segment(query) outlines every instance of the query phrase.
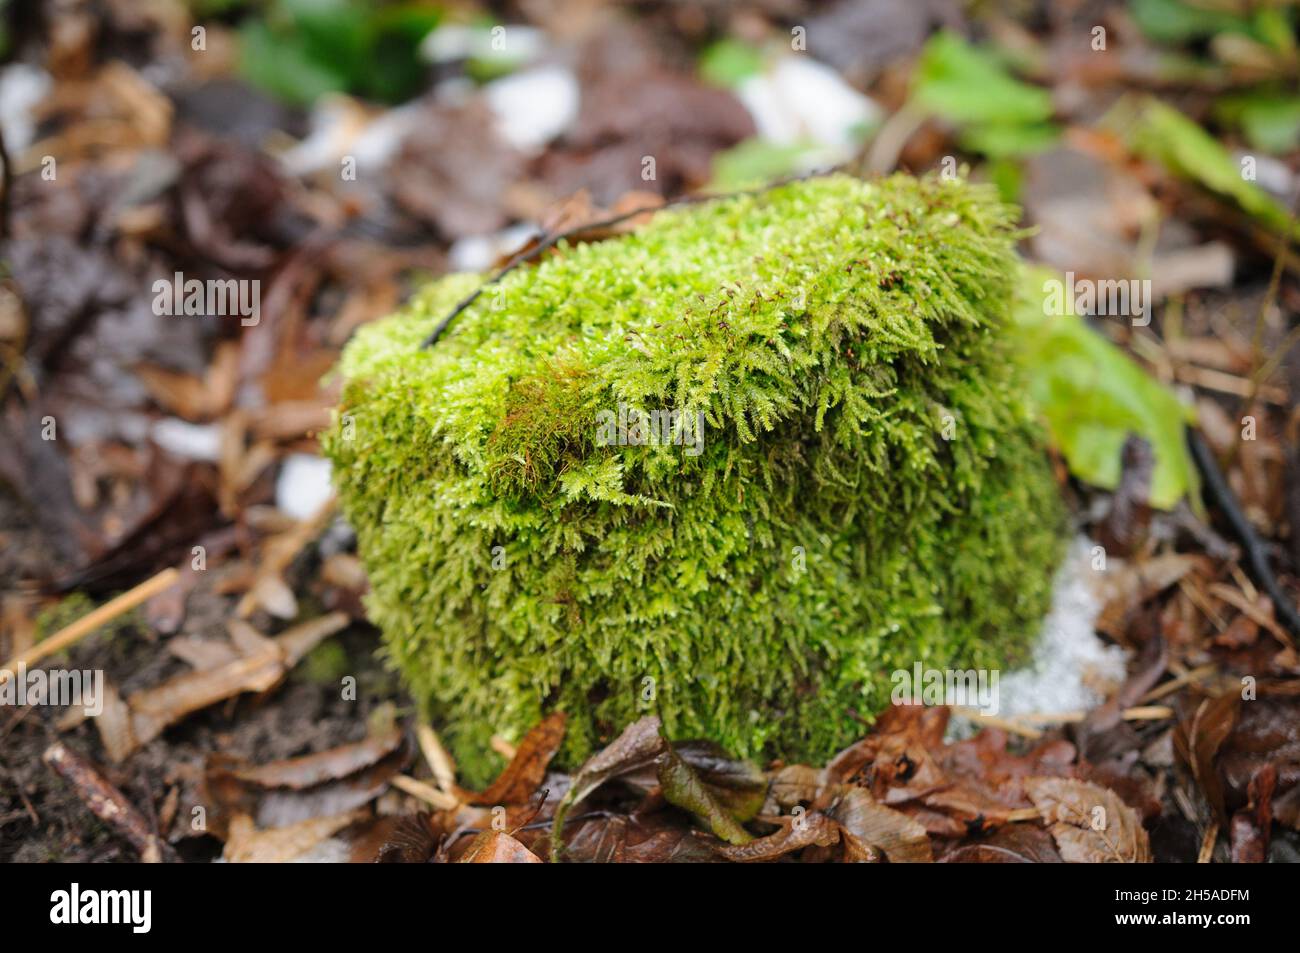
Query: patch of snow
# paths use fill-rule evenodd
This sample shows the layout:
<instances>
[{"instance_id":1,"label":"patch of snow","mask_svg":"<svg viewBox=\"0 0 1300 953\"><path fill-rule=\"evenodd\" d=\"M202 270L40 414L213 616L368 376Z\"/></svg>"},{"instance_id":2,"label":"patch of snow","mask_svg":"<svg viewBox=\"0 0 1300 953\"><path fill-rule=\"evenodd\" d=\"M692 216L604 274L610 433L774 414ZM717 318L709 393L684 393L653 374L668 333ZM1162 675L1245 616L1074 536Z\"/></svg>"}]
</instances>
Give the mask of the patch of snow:
<instances>
[{"instance_id":1,"label":"patch of snow","mask_svg":"<svg viewBox=\"0 0 1300 953\"><path fill-rule=\"evenodd\" d=\"M277 479L275 491L275 506L282 512L298 520L304 520L314 515L332 494L329 462L323 458L307 454L290 454L284 460Z\"/></svg>"},{"instance_id":2,"label":"patch of snow","mask_svg":"<svg viewBox=\"0 0 1300 953\"><path fill-rule=\"evenodd\" d=\"M1106 642L1096 634L1094 625L1103 606L1096 592L1091 563L1092 540L1081 535L1074 540L1056 577L1051 608L1034 648L1031 662L1024 668L1000 675L998 717L1038 713L1049 714L1092 709L1105 699L1096 686L1118 686L1125 679L1127 654L1123 648ZM970 734L970 720L954 716L954 735Z\"/></svg>"},{"instance_id":3,"label":"patch of snow","mask_svg":"<svg viewBox=\"0 0 1300 953\"><path fill-rule=\"evenodd\" d=\"M214 424L194 424L175 417L169 417L154 421L150 428L150 437L157 446L173 455L190 460L217 462L220 456L220 428Z\"/></svg>"},{"instance_id":4,"label":"patch of snow","mask_svg":"<svg viewBox=\"0 0 1300 953\"><path fill-rule=\"evenodd\" d=\"M544 66L518 73L493 81L484 88L484 95L496 118L497 131L509 144L524 152L536 152L569 128L578 117L580 96L579 82L571 70L558 66Z\"/></svg>"},{"instance_id":5,"label":"patch of snow","mask_svg":"<svg viewBox=\"0 0 1300 953\"><path fill-rule=\"evenodd\" d=\"M36 127L33 112L35 107L48 93L52 85L52 77L41 68L16 62L0 71L0 125L8 152L11 157L19 156L32 143Z\"/></svg>"},{"instance_id":6,"label":"patch of snow","mask_svg":"<svg viewBox=\"0 0 1300 953\"><path fill-rule=\"evenodd\" d=\"M355 161L357 173L382 171L399 151L404 141L426 118L423 105L418 101L373 114L351 97L335 94L321 97L312 109L309 135L280 156L280 161L292 175L304 175L327 168L339 170L342 157L349 156Z\"/></svg>"},{"instance_id":7,"label":"patch of snow","mask_svg":"<svg viewBox=\"0 0 1300 953\"><path fill-rule=\"evenodd\" d=\"M780 145L817 144L848 153L857 145L862 128L880 120L881 110L875 102L846 83L837 72L805 55L781 57L767 72L746 78L737 89L737 95L750 112L761 138Z\"/></svg>"},{"instance_id":8,"label":"patch of snow","mask_svg":"<svg viewBox=\"0 0 1300 953\"><path fill-rule=\"evenodd\" d=\"M453 271L468 272L479 272L489 270L498 259L515 253L531 238L539 234L535 225L519 224L490 235L468 236L455 241L448 253L450 266Z\"/></svg>"},{"instance_id":9,"label":"patch of snow","mask_svg":"<svg viewBox=\"0 0 1300 953\"><path fill-rule=\"evenodd\" d=\"M472 58L505 63L532 60L544 51L546 45L544 33L536 28L520 25L498 25L491 28L469 26L457 24L448 24L439 27L428 34L421 43L420 53L425 60L432 63L447 63Z\"/></svg>"}]
</instances>

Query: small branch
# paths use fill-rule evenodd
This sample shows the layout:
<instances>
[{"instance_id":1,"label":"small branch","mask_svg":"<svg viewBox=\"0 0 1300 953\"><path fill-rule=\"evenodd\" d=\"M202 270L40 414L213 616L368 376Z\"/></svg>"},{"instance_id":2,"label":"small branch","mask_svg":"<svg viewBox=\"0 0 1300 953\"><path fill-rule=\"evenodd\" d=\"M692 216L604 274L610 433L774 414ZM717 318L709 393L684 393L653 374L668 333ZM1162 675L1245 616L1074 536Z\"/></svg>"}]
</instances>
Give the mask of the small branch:
<instances>
[{"instance_id":1,"label":"small branch","mask_svg":"<svg viewBox=\"0 0 1300 953\"><path fill-rule=\"evenodd\" d=\"M77 621L15 656L0 667L0 686L12 678L18 665L30 665L50 655L69 647L90 633L168 588L180 578L176 568L169 568L99 607Z\"/></svg>"},{"instance_id":2,"label":"small branch","mask_svg":"<svg viewBox=\"0 0 1300 953\"><path fill-rule=\"evenodd\" d=\"M11 165L11 160L2 133L0 133L0 162L3 166L0 182L0 222L0 239L7 239L10 235L10 214L12 183L13 179Z\"/></svg>"},{"instance_id":3,"label":"small branch","mask_svg":"<svg viewBox=\"0 0 1300 953\"><path fill-rule=\"evenodd\" d=\"M405 775L395 775L388 781L391 785L439 810L446 811L455 809L459 806L460 802L457 798L430 785Z\"/></svg>"},{"instance_id":4,"label":"small branch","mask_svg":"<svg viewBox=\"0 0 1300 953\"><path fill-rule=\"evenodd\" d=\"M435 731L430 725L422 723L416 727L416 736L421 750L432 771L438 788L442 791L451 795L454 791L455 772L453 762L442 745Z\"/></svg>"},{"instance_id":5,"label":"small branch","mask_svg":"<svg viewBox=\"0 0 1300 953\"><path fill-rule=\"evenodd\" d=\"M61 742L56 742L44 751L42 759L48 767L71 785L78 796L92 813L126 839L137 849L143 863L174 862L178 859L174 851L163 839L153 832L143 815L88 761Z\"/></svg>"},{"instance_id":6,"label":"small branch","mask_svg":"<svg viewBox=\"0 0 1300 953\"><path fill-rule=\"evenodd\" d=\"M807 173L784 177L761 187L720 194L692 194L679 197L656 206L639 208L599 221L589 222L565 231L546 236L536 245L519 252L500 270L455 306L453 310L442 319L420 345L421 349L427 349L437 342L455 318L476 302L487 289L497 284L521 265L533 261L563 241L578 238L588 233L598 232L614 227L638 216L659 211L664 209L762 194L784 185L832 174L845 168L843 164Z\"/></svg>"},{"instance_id":7,"label":"small branch","mask_svg":"<svg viewBox=\"0 0 1300 953\"><path fill-rule=\"evenodd\" d=\"M1243 511L1204 439L1196 429L1189 427L1186 432L1190 451L1204 482L1204 492L1222 512L1243 547L1247 568L1257 584L1263 588L1272 601L1278 618L1293 635L1300 635L1300 614L1278 581L1269 563L1264 543Z\"/></svg>"},{"instance_id":8,"label":"small branch","mask_svg":"<svg viewBox=\"0 0 1300 953\"><path fill-rule=\"evenodd\" d=\"M1032 713L1005 718L982 714L978 708L959 707L953 709L954 713L975 721L1001 728L1034 739L1042 736L1042 732L1031 726L1047 726L1060 724L1081 723L1086 719L1088 712L1072 711L1056 713ZM1139 706L1123 710L1120 717L1126 721L1156 721L1174 717L1174 710L1166 706Z\"/></svg>"}]
</instances>

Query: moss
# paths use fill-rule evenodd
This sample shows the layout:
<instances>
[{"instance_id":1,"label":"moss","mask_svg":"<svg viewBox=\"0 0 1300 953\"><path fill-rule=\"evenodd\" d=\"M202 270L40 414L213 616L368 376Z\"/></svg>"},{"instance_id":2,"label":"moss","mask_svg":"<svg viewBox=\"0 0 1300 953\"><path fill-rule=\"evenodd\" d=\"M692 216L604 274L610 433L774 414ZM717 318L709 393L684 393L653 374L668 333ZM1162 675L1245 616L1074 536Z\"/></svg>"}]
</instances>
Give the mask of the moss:
<instances>
[{"instance_id":1,"label":"moss","mask_svg":"<svg viewBox=\"0 0 1300 953\"><path fill-rule=\"evenodd\" d=\"M872 183L835 175L662 213L633 236L574 247L511 275L464 313L432 350L418 348L424 335L481 277L452 275L423 290L400 314L361 330L345 352L339 423L324 442L373 587L368 607L394 663L433 710L470 779L481 780L492 733L516 738L553 708L571 715L563 758L572 764L648 709L658 708L672 737L705 736L739 754L821 759L859 732L850 712L869 714L888 702L889 672L913 666L994 668L1018 658L1043 613L1061 546L1062 509L1004 339L1014 276L1014 212L981 187L897 177ZM675 409L680 415L639 444L602 440L620 409Z\"/></svg>"},{"instance_id":2,"label":"moss","mask_svg":"<svg viewBox=\"0 0 1300 953\"><path fill-rule=\"evenodd\" d=\"M296 670L306 681L323 686L336 686L345 675L349 674L351 665L346 649L336 639L328 639L311 650L302 661L302 665Z\"/></svg>"},{"instance_id":3,"label":"moss","mask_svg":"<svg viewBox=\"0 0 1300 953\"><path fill-rule=\"evenodd\" d=\"M33 621L35 642L40 642L86 616L97 608L96 602L83 592L75 591L48 605L37 613ZM113 618L96 630L103 639L111 640L126 631L143 627L143 613L138 607ZM67 653L56 653L65 658Z\"/></svg>"}]
</instances>

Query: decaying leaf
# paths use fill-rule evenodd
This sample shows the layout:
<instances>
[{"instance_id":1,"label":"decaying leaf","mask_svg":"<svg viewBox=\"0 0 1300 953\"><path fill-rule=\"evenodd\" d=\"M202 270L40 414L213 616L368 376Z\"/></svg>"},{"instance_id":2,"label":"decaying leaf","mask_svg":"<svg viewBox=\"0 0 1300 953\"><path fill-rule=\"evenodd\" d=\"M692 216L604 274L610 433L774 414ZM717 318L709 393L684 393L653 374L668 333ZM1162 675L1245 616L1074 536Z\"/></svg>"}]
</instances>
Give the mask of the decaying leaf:
<instances>
[{"instance_id":1,"label":"decaying leaf","mask_svg":"<svg viewBox=\"0 0 1300 953\"><path fill-rule=\"evenodd\" d=\"M562 835L565 816L571 807L582 800L607 781L652 763L666 745L660 733L661 723L658 716L650 715L642 718L627 727L614 742L588 760L573 779L555 814L552 835L552 854L557 857L562 849Z\"/></svg>"},{"instance_id":2,"label":"decaying leaf","mask_svg":"<svg viewBox=\"0 0 1300 953\"><path fill-rule=\"evenodd\" d=\"M962 844L939 858L939 862L948 863L1063 863L1051 834L1037 826L1020 823L1005 826L984 839Z\"/></svg>"},{"instance_id":3,"label":"decaying leaf","mask_svg":"<svg viewBox=\"0 0 1300 953\"><path fill-rule=\"evenodd\" d=\"M854 840L850 842L859 852L865 847L879 848L891 863L932 862L933 857L927 832L921 824L901 812L877 802L866 789L854 786L842 786L835 792L837 800L827 814L839 824L844 833Z\"/></svg>"},{"instance_id":4,"label":"decaying leaf","mask_svg":"<svg viewBox=\"0 0 1300 953\"><path fill-rule=\"evenodd\" d=\"M821 812L810 812L794 816L783 816L776 819L781 825L778 831L770 835L752 840L746 844L721 846L715 848L720 855L733 862L755 862L775 860L785 855L812 845L830 847L840 840L840 825Z\"/></svg>"},{"instance_id":5,"label":"decaying leaf","mask_svg":"<svg viewBox=\"0 0 1300 953\"><path fill-rule=\"evenodd\" d=\"M470 847L458 862L463 863L542 863L541 859L510 834L503 831L488 830L478 834Z\"/></svg>"},{"instance_id":6,"label":"decaying leaf","mask_svg":"<svg viewBox=\"0 0 1300 953\"><path fill-rule=\"evenodd\" d=\"M1025 780L1026 790L1048 824L1064 861L1075 863L1148 863L1152 860L1148 836L1137 813L1110 790L1087 782L1072 779L1040 777Z\"/></svg>"},{"instance_id":7,"label":"decaying leaf","mask_svg":"<svg viewBox=\"0 0 1300 953\"><path fill-rule=\"evenodd\" d=\"M223 854L224 859L233 863L275 863L293 860L313 849L345 827L365 816L365 810L355 810L346 813L304 820L288 826L269 829L258 829L248 815L240 814L231 819L225 848Z\"/></svg>"},{"instance_id":8,"label":"decaying leaf","mask_svg":"<svg viewBox=\"0 0 1300 953\"><path fill-rule=\"evenodd\" d=\"M483 793L469 796L469 803L489 805L523 803L533 796L543 779L548 765L563 741L565 726L564 712L554 712L531 730L517 749L514 757L501 774Z\"/></svg>"},{"instance_id":9,"label":"decaying leaf","mask_svg":"<svg viewBox=\"0 0 1300 953\"><path fill-rule=\"evenodd\" d=\"M248 814L260 828L278 828L321 817L338 815L367 803L387 789L390 778L400 770L406 754L401 731L392 725L377 731L362 741L310 755L250 767L224 756L210 757L203 778L204 799L214 810L211 822L214 833L221 834L225 819Z\"/></svg>"},{"instance_id":10,"label":"decaying leaf","mask_svg":"<svg viewBox=\"0 0 1300 953\"><path fill-rule=\"evenodd\" d=\"M671 744L665 744L657 762L657 772L664 797L668 802L691 812L704 821L715 835L732 845L748 844L753 838L729 812L694 770L674 749Z\"/></svg>"}]
</instances>

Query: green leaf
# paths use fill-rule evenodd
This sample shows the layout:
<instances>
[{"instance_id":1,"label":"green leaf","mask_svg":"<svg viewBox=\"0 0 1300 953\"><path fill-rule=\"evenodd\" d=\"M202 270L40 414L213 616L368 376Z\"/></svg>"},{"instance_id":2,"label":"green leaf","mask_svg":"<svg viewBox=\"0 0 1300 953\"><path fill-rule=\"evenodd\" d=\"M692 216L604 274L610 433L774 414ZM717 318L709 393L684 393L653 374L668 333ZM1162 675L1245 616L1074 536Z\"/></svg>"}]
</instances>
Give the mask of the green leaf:
<instances>
[{"instance_id":1,"label":"green leaf","mask_svg":"<svg viewBox=\"0 0 1300 953\"><path fill-rule=\"evenodd\" d=\"M249 81L292 103L307 104L325 92L344 91L396 103L417 92L424 80L426 68L418 53L420 42L439 22L440 12L420 6L403 4L382 6L338 0L275 0L267 9L264 19L245 20L240 33L240 70Z\"/></svg>"},{"instance_id":2,"label":"green leaf","mask_svg":"<svg viewBox=\"0 0 1300 953\"><path fill-rule=\"evenodd\" d=\"M761 72L763 68L763 56L759 49L738 40L727 38L712 44L702 52L699 62L699 71L703 79L715 85L730 88L738 85L744 80Z\"/></svg>"},{"instance_id":3,"label":"green leaf","mask_svg":"<svg viewBox=\"0 0 1300 953\"><path fill-rule=\"evenodd\" d=\"M1057 139L1060 131L1048 121L1053 113L1051 97L1047 91L1017 80L994 54L971 46L954 34L942 32L933 37L922 52L913 80L912 101L924 110L961 127L960 141L963 148L997 159L1033 154L1050 147Z\"/></svg>"},{"instance_id":4,"label":"green leaf","mask_svg":"<svg viewBox=\"0 0 1300 953\"><path fill-rule=\"evenodd\" d=\"M1025 266L1020 284L1013 325L1028 374L1030 395L1074 476L1103 489L1117 488L1121 474L1121 450L1128 435L1134 432L1149 442L1156 457L1149 502L1159 509L1170 509L1187 493L1197 500L1197 474L1186 448L1184 426L1195 418L1193 412L1112 343L1093 330L1076 313L1049 314L1045 305L1052 281L1060 281L1062 276L1048 269Z\"/></svg>"},{"instance_id":5,"label":"green leaf","mask_svg":"<svg viewBox=\"0 0 1300 953\"><path fill-rule=\"evenodd\" d=\"M1287 233L1290 227L1290 217L1284 208L1253 182L1243 178L1240 165L1228 150L1198 124L1177 110L1153 98L1148 98L1135 105L1131 100L1117 108L1108 121L1121 127L1131 148L1144 157L1161 163L1176 175L1196 182L1215 193L1232 200L1259 223L1276 232Z\"/></svg>"},{"instance_id":6,"label":"green leaf","mask_svg":"<svg viewBox=\"0 0 1300 953\"><path fill-rule=\"evenodd\" d=\"M1152 40L1162 43L1182 43L1211 36L1223 32L1251 33L1248 21L1229 12L1195 6L1175 0L1132 0L1130 11L1142 32Z\"/></svg>"},{"instance_id":7,"label":"green leaf","mask_svg":"<svg viewBox=\"0 0 1300 953\"><path fill-rule=\"evenodd\" d=\"M330 65L315 61L300 40L277 36L261 21L247 21L241 29L239 58L241 74L253 84L280 98L295 104L308 104L323 93L345 90L348 78Z\"/></svg>"},{"instance_id":8,"label":"green leaf","mask_svg":"<svg viewBox=\"0 0 1300 953\"><path fill-rule=\"evenodd\" d=\"M1059 139L1059 130L1053 125L1044 123L1009 125L991 123L969 127L960 135L962 147L974 152L978 152L995 159L1010 158L1035 154L1051 148Z\"/></svg>"},{"instance_id":9,"label":"green leaf","mask_svg":"<svg viewBox=\"0 0 1300 953\"><path fill-rule=\"evenodd\" d=\"M957 35L944 31L931 38L922 52L914 78L913 95L915 101L932 112L953 122L965 124L990 123L1005 126L1026 123L1041 123L1050 118L1053 112L1051 97L1048 91L1016 80L992 54L969 45Z\"/></svg>"},{"instance_id":10,"label":"green leaf","mask_svg":"<svg viewBox=\"0 0 1300 953\"><path fill-rule=\"evenodd\" d=\"M808 160L824 151L816 144L778 144L758 138L751 138L716 154L713 159L713 177L709 188L724 192L733 191L782 178L814 164Z\"/></svg>"},{"instance_id":11,"label":"green leaf","mask_svg":"<svg viewBox=\"0 0 1300 953\"><path fill-rule=\"evenodd\" d=\"M656 763L658 776L664 797L667 801L692 813L704 820L715 835L728 843L735 845L748 843L753 838L726 809L708 786L700 778L695 771L674 749L671 744L666 744Z\"/></svg>"},{"instance_id":12,"label":"green leaf","mask_svg":"<svg viewBox=\"0 0 1300 953\"><path fill-rule=\"evenodd\" d=\"M1240 127L1252 147L1274 154L1284 154L1300 146L1300 97L1264 91L1254 91L1240 96L1225 97L1216 104L1216 116L1222 121L1234 123Z\"/></svg>"}]
</instances>

